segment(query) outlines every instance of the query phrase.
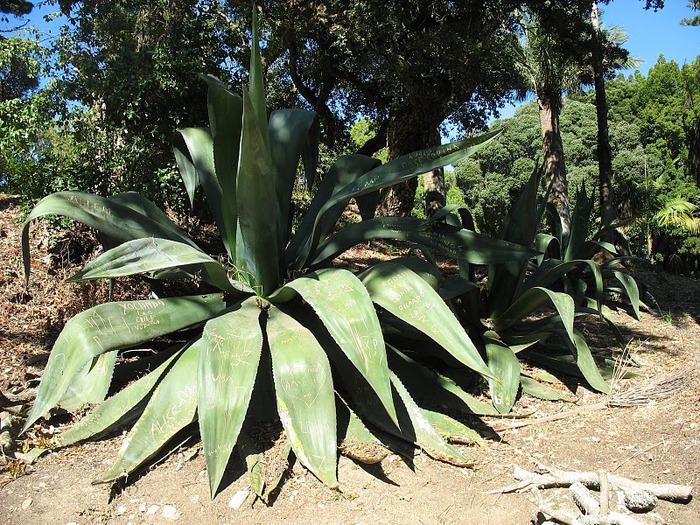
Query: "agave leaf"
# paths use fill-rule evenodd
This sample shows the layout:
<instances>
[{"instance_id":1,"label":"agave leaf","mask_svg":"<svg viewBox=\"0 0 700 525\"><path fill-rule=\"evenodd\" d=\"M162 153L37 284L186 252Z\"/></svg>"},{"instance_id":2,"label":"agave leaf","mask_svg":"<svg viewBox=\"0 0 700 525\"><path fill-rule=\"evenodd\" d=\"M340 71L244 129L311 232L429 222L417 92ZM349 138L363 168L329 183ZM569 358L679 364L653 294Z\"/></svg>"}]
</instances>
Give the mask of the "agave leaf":
<instances>
[{"instance_id":1,"label":"agave leaf","mask_svg":"<svg viewBox=\"0 0 700 525\"><path fill-rule=\"evenodd\" d=\"M61 433L57 439L59 446L67 446L86 439L100 436L127 423L140 415L139 407L143 408L144 402L174 361L181 355L184 350L179 350L153 371L142 377L105 401L95 408L71 427Z\"/></svg>"},{"instance_id":2,"label":"agave leaf","mask_svg":"<svg viewBox=\"0 0 700 525\"><path fill-rule=\"evenodd\" d=\"M326 264L337 256L358 243L378 239L404 240L424 245L429 249L472 264L491 264L516 260L524 262L536 254L527 248L473 232L469 230L437 222L431 229L423 229L424 220L405 217L381 217L350 225L333 235L318 246L318 250L312 261L311 266L316 267Z\"/></svg>"},{"instance_id":3,"label":"agave leaf","mask_svg":"<svg viewBox=\"0 0 700 525\"><path fill-rule=\"evenodd\" d=\"M244 275L250 276L250 284L262 295L267 295L277 288L280 277L280 212L275 187L276 172L271 160L269 150L262 138L263 131L256 116L252 101L244 88L243 130L241 136L241 151L237 184L237 204L239 227L237 237L235 266Z\"/></svg>"},{"instance_id":4,"label":"agave leaf","mask_svg":"<svg viewBox=\"0 0 700 525\"><path fill-rule=\"evenodd\" d=\"M584 337L580 332L576 331L574 333L573 345L569 344L570 349L576 361L576 364L581 371L584 377L590 386L602 393L606 393L610 392L610 388L603 378Z\"/></svg>"},{"instance_id":5,"label":"agave leaf","mask_svg":"<svg viewBox=\"0 0 700 525\"><path fill-rule=\"evenodd\" d=\"M243 102L242 98L230 92L222 82L210 75L200 76L208 85L208 102L209 118L213 143L213 150L216 176L222 192L221 213L226 225L221 234L226 234L230 257L235 260L238 209L237 211L237 182L239 155L240 150L243 109Z\"/></svg>"},{"instance_id":6,"label":"agave leaf","mask_svg":"<svg viewBox=\"0 0 700 525\"><path fill-rule=\"evenodd\" d=\"M392 262L406 267L418 275L434 290L438 291L442 283L443 279L442 275L436 265L421 258L408 256L393 259Z\"/></svg>"},{"instance_id":7,"label":"agave leaf","mask_svg":"<svg viewBox=\"0 0 700 525\"><path fill-rule=\"evenodd\" d=\"M192 246L197 246L172 224L165 224L116 201L115 198L107 199L99 196L77 192L60 192L48 196L41 200L31 211L24 223L22 234L22 246L26 281L28 282L30 269L29 234L30 222L37 218L48 215L63 215L94 228L117 242L123 242L134 239L146 237L158 237L186 243Z\"/></svg>"},{"instance_id":8,"label":"agave leaf","mask_svg":"<svg viewBox=\"0 0 700 525\"><path fill-rule=\"evenodd\" d=\"M223 196L222 189L217 177L215 166L213 138L209 129L205 128L186 128L175 133L173 141L173 149L178 167L192 206L194 206L195 189L201 184L208 204L216 223L227 252L231 257L228 232L227 234L228 223L223 214L222 206Z\"/></svg>"},{"instance_id":9,"label":"agave leaf","mask_svg":"<svg viewBox=\"0 0 700 525\"><path fill-rule=\"evenodd\" d=\"M384 262L376 265L359 276L374 302L408 324L413 326L438 343L454 357L468 367L487 377L493 376L470 339L454 315L436 292L414 272L402 265L391 262Z\"/></svg>"},{"instance_id":10,"label":"agave leaf","mask_svg":"<svg viewBox=\"0 0 700 525\"><path fill-rule=\"evenodd\" d=\"M538 233L535 238L535 249L542 254L538 256L538 265L541 265L548 252L551 254L556 254L559 258L561 250L559 240L552 235L542 233Z\"/></svg>"},{"instance_id":11,"label":"agave leaf","mask_svg":"<svg viewBox=\"0 0 700 525\"><path fill-rule=\"evenodd\" d=\"M112 278L172 269L184 269L193 274L200 274L203 280L227 293L252 292L250 288L242 283L232 282L228 277L224 267L199 249L177 242L164 239L146 238L126 242L104 253L70 278L69 282L107 278Z\"/></svg>"},{"instance_id":12,"label":"agave leaf","mask_svg":"<svg viewBox=\"0 0 700 525\"><path fill-rule=\"evenodd\" d=\"M59 405L66 410L70 412L74 412L85 404L92 403L98 403L104 400L108 392L112 379L117 355L117 351L112 351L100 355L94 358L91 363L82 368L59 401Z\"/></svg>"},{"instance_id":13,"label":"agave leaf","mask_svg":"<svg viewBox=\"0 0 700 525\"><path fill-rule=\"evenodd\" d=\"M386 346L392 351L388 354L392 372L396 373L403 383L417 398L418 402L431 404L438 407L445 406L468 414L483 415L499 415L494 407L479 400L466 392L453 381L419 364L391 345Z\"/></svg>"},{"instance_id":14,"label":"agave leaf","mask_svg":"<svg viewBox=\"0 0 700 525\"><path fill-rule=\"evenodd\" d=\"M299 251L299 257L296 261L299 268L307 266L322 236L320 226L325 214L331 210L339 203L346 202L351 198L366 194L404 181L416 176L449 164L453 164L475 153L495 138L501 131L496 131L449 144L418 151L398 158L376 168L359 178L332 196L322 207L315 218L311 232Z\"/></svg>"},{"instance_id":15,"label":"agave leaf","mask_svg":"<svg viewBox=\"0 0 700 525\"><path fill-rule=\"evenodd\" d=\"M573 341L574 337L573 332L574 332L573 325L575 313L575 307L573 299L567 294L562 292L555 292L546 288L538 287L534 287L523 293L503 314L492 319L493 329L497 332L511 327L540 308L549 303L555 308L560 317L569 339Z\"/></svg>"},{"instance_id":16,"label":"agave leaf","mask_svg":"<svg viewBox=\"0 0 700 525\"><path fill-rule=\"evenodd\" d=\"M318 214L328 200L335 194L371 169L380 164L379 160L367 156L354 154L341 157L337 159L323 178L311 203L286 251L286 260L290 263L295 261L300 262L300 250L310 239ZM347 205L349 198L339 202L331 209L326 212L323 222L318 225L319 235L323 238L330 232Z\"/></svg>"},{"instance_id":17,"label":"agave leaf","mask_svg":"<svg viewBox=\"0 0 700 525\"><path fill-rule=\"evenodd\" d=\"M276 307L270 306L267 331L272 360L273 375L279 415L286 433L290 440L295 454L302 464L328 486L337 488L336 466L337 460L336 412L330 364L323 349L310 331Z\"/></svg>"},{"instance_id":18,"label":"agave leaf","mask_svg":"<svg viewBox=\"0 0 700 525\"><path fill-rule=\"evenodd\" d=\"M318 143L320 131L317 115L313 112L299 109L275 110L270 116L268 128L271 157L277 173L276 182L277 199L280 207L281 231L285 234L282 239L281 250L285 247L291 233L291 212L290 207L293 189L300 157L304 159L306 180L313 182L315 175L318 153Z\"/></svg>"},{"instance_id":19,"label":"agave leaf","mask_svg":"<svg viewBox=\"0 0 700 525\"><path fill-rule=\"evenodd\" d=\"M602 307L603 281L602 273L599 265L591 259L584 259L582 260L575 260L556 264L552 267L545 265L540 266L531 277L525 280L522 289L523 292L534 287L540 287L549 288L561 279L565 275L572 270L579 269L587 266L590 270L594 278L596 299L599 311Z\"/></svg>"},{"instance_id":20,"label":"agave leaf","mask_svg":"<svg viewBox=\"0 0 700 525\"><path fill-rule=\"evenodd\" d=\"M489 379L489 389L494 407L502 414L509 413L515 402L520 387L520 364L513 350L495 338L496 334L487 332L484 336L488 367L499 380Z\"/></svg>"},{"instance_id":21,"label":"agave leaf","mask_svg":"<svg viewBox=\"0 0 700 525\"><path fill-rule=\"evenodd\" d=\"M617 270L613 270L612 273L615 278L620 282L626 292L627 298L632 306L635 318L639 321L640 317L639 304L640 306L639 290L636 281L628 274Z\"/></svg>"},{"instance_id":22,"label":"agave leaf","mask_svg":"<svg viewBox=\"0 0 700 525\"><path fill-rule=\"evenodd\" d=\"M226 307L220 293L211 295L111 303L96 306L77 315L68 322L55 343L42 378L34 405L22 431L30 427L35 421L46 414L63 396L81 369L95 357L103 353L132 346L204 321L222 312Z\"/></svg>"},{"instance_id":23,"label":"agave leaf","mask_svg":"<svg viewBox=\"0 0 700 525\"><path fill-rule=\"evenodd\" d=\"M292 293L296 292L312 307L330 334L346 356L373 388L390 417L398 425L396 410L393 404L385 346L381 328L371 297L360 280L347 270L337 269L327 269L308 274L287 284L276 296L283 301Z\"/></svg>"},{"instance_id":24,"label":"agave leaf","mask_svg":"<svg viewBox=\"0 0 700 525\"><path fill-rule=\"evenodd\" d=\"M251 60L249 76L249 92L253 108L261 131L262 141L266 150L269 150L269 141L267 125L268 120L266 106L266 99L263 76L263 70L258 32L257 6L253 5L252 28L252 41Z\"/></svg>"},{"instance_id":25,"label":"agave leaf","mask_svg":"<svg viewBox=\"0 0 700 525\"><path fill-rule=\"evenodd\" d=\"M410 421L411 426L415 435L415 444L433 458L442 461L458 466L469 466L473 465L460 452L445 441L431 424L423 410L413 400L408 391L395 374L391 373L391 381L406 409L406 414Z\"/></svg>"},{"instance_id":26,"label":"agave leaf","mask_svg":"<svg viewBox=\"0 0 700 525\"><path fill-rule=\"evenodd\" d=\"M438 431L441 436L449 442L463 444L471 444L481 440L479 433L460 422L444 414L424 409L421 409L421 413L430 424Z\"/></svg>"},{"instance_id":27,"label":"agave leaf","mask_svg":"<svg viewBox=\"0 0 700 525\"><path fill-rule=\"evenodd\" d=\"M562 401L571 402L570 396L565 392L551 387L541 383L527 376L521 375L520 378L520 382L523 392L536 398L549 401Z\"/></svg>"},{"instance_id":28,"label":"agave leaf","mask_svg":"<svg viewBox=\"0 0 700 525\"><path fill-rule=\"evenodd\" d=\"M202 340L198 371L199 375L198 416L212 497L216 494L232 451L244 422L252 394L262 350L263 336L259 320L261 311L252 297L241 303L240 308L210 321L205 326Z\"/></svg>"},{"instance_id":29,"label":"agave leaf","mask_svg":"<svg viewBox=\"0 0 700 525\"><path fill-rule=\"evenodd\" d=\"M157 386L143 413L125 439L114 465L94 483L106 483L128 475L155 455L175 434L194 421L196 416L198 390L197 375L192 373L199 361L201 345L201 338L181 354Z\"/></svg>"},{"instance_id":30,"label":"agave leaf","mask_svg":"<svg viewBox=\"0 0 700 525\"><path fill-rule=\"evenodd\" d=\"M574 209L571 218L571 228L567 245L564 254L564 261L567 262L576 259L586 259L590 258L583 250L584 244L588 235L588 220L592 211L594 202L593 195L589 197L583 182L577 193Z\"/></svg>"},{"instance_id":31,"label":"agave leaf","mask_svg":"<svg viewBox=\"0 0 700 525\"><path fill-rule=\"evenodd\" d=\"M157 230L148 236L157 236L174 240L178 240L196 247L195 243L171 221L167 214L152 202L137 192L130 191L111 196L107 198L108 201L126 207L158 224L162 231L169 232L167 235L157 235Z\"/></svg>"}]
</instances>

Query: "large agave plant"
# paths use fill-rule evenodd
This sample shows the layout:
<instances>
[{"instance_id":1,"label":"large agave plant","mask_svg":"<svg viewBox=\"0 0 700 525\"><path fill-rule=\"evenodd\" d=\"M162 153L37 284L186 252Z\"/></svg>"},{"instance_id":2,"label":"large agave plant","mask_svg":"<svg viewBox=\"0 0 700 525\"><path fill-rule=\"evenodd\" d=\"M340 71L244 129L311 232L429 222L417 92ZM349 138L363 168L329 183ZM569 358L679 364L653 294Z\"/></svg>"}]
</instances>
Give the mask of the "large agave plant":
<instances>
[{"instance_id":1,"label":"large agave plant","mask_svg":"<svg viewBox=\"0 0 700 525\"><path fill-rule=\"evenodd\" d=\"M51 352L26 429L57 405L68 409L105 400L120 351L148 344L153 339L187 329L188 343L170 351L157 367L119 391L58 437L58 447L107 433L135 420L113 467L98 480L107 482L129 474L160 451L181 429L196 421L201 433L212 495L219 490L223 474L236 445L250 470L254 490L262 497L275 484L262 473L261 451L251 430L255 421L278 419L296 458L325 484L336 487L338 441L376 446L378 442L362 423L416 444L437 458L464 466L469 461L443 437L468 440L474 433L453 419L418 406L410 392L424 393L432 385L467 411L490 414L494 410L470 397L454 383L417 363L421 355L457 363L463 371L494 377L455 316L438 294L439 277L425 260L409 259L379 264L357 275L347 270L323 267L345 248L368 238L388 237L410 240L475 264L529 259L533 252L521 246L483 237L454 225L376 218L333 234L335 222L352 197L370 217L377 190L466 157L493 138L493 133L412 154L381 166L373 159L355 154L338 159L320 183L309 210L292 238L290 200L299 162L303 158L307 182L314 180L319 130L315 113L301 110L274 111L267 120L255 23L250 85L238 97L215 78L207 76L210 129L186 128L175 136L174 151L190 200L200 186L220 230L226 254L215 259L204 252L151 203L134 192L107 198L72 191L51 195L37 204L24 225L23 242L27 279L29 274L29 228L32 220L50 214L63 215L98 229L112 248L82 269L72 281L144 274L156 279L194 277L219 291L210 294L101 304L69 320ZM383 331L399 324L407 325L435 344L412 358L387 343Z\"/></svg>"},{"instance_id":2,"label":"large agave plant","mask_svg":"<svg viewBox=\"0 0 700 525\"><path fill-rule=\"evenodd\" d=\"M570 237L565 245L556 237L538 232L543 217L546 199L538 202L539 170L535 170L504 222L500 233L503 240L536 250L538 254L528 261L516 260L490 265L486 291L479 288L465 271L449 279L441 291L442 296L454 302L462 320L481 336L485 349L487 363L495 378L488 378L493 404L502 414L510 411L520 390L547 399L563 399L560 392L547 388L523 373L518 357L524 355L530 359L559 371L584 377L592 388L607 393L609 388L582 333L576 329L574 322L577 316L596 315L605 319L615 335L622 338L612 322L604 316L602 306L606 303L622 304L634 317L639 318L639 293L635 280L619 267L624 257L617 257L613 246L600 240L600 232L589 240L588 221L593 205L593 199L582 186L577 195ZM543 352L536 345L547 340L560 341L563 352ZM611 255L603 262L597 262L594 258L602 250ZM441 215L455 222L456 218L447 214L452 209L445 209ZM468 228L468 214L462 210Z\"/></svg>"}]
</instances>

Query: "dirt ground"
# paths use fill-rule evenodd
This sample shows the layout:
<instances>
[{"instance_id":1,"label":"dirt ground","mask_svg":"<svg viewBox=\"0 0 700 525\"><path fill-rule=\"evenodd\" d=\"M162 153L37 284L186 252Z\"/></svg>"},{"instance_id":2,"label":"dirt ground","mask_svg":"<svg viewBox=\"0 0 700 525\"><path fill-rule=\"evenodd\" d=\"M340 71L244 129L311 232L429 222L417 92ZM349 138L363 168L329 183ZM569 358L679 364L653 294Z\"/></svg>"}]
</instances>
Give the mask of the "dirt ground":
<instances>
[{"instance_id":1,"label":"dirt ground","mask_svg":"<svg viewBox=\"0 0 700 525\"><path fill-rule=\"evenodd\" d=\"M643 314L640 322L620 313L611 314L631 340L630 347L643 367L634 371L642 376L615 384L616 393L650 387L641 394L647 402L638 407L587 409L607 399L573 383L572 403L544 402L524 395L516 404L515 414L531 414L527 419L484 419L484 424L503 427L529 422L525 427L500 430L496 436L460 450L475 462L474 468L455 468L417 453L412 462L394 454L375 467L362 466L342 456L339 465L340 491L327 488L296 464L270 507L247 498L238 509L234 503L249 488L247 477L234 472L231 483L211 502L200 444L195 437L120 486L90 484L109 467L124 438L120 436L52 452L31 465L13 459L12 443L0 457L0 524L162 524L166 523L229 524L280 524L284 523L359 524L536 524L537 500L566 501L564 488L519 494L488 494L490 490L513 484L513 467L518 466L531 470L541 464L562 469L611 472L643 482L691 485L697 491L700 481L700 281L648 272L637 276L654 298L661 315ZM32 279L27 291L22 284L19 211L13 200L0 199L0 392L14 399L31 399L52 343L65 321L80 310L108 299L105 284L71 285L63 282L90 247L73 240L48 243L53 233L40 224L32 228ZM669 524L690 525L700 524L700 503L695 499L687 504L660 503L656 510ZM599 322L589 321L581 326L599 350L613 349L612 337ZM51 421L13 444L41 444L43 437L52 432ZM661 392L664 379L677 379L670 397L651 399ZM116 298L143 292L122 287L115 290ZM565 416L557 420L537 421L557 414Z\"/></svg>"}]
</instances>

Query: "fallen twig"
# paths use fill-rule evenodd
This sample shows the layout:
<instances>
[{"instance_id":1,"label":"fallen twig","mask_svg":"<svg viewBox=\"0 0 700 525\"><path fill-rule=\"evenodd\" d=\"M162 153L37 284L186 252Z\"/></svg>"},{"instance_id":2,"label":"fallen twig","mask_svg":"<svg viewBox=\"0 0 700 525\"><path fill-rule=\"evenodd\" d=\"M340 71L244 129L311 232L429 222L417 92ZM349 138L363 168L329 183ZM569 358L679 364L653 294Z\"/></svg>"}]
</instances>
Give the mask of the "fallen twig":
<instances>
[{"instance_id":1,"label":"fallen twig","mask_svg":"<svg viewBox=\"0 0 700 525\"><path fill-rule=\"evenodd\" d=\"M533 487L542 488L568 487L574 483L579 482L587 487L598 490L600 486L600 478L597 472L588 472L566 471L556 469L542 468L544 473L536 473L527 471L516 466L513 474L516 480L521 480L518 484L494 491L490 493L500 493L523 492ZM649 492L660 499L676 502L688 502L692 496L692 487L682 485L642 483L608 473L609 484L624 489L630 489Z\"/></svg>"}]
</instances>

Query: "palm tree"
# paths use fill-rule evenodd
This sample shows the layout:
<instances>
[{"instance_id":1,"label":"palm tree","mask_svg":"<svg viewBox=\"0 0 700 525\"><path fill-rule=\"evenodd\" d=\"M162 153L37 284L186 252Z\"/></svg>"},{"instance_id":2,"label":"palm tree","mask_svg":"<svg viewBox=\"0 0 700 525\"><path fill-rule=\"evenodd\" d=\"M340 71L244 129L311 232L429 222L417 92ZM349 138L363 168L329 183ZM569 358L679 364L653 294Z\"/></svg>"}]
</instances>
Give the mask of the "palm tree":
<instances>
[{"instance_id":1,"label":"palm tree","mask_svg":"<svg viewBox=\"0 0 700 525\"><path fill-rule=\"evenodd\" d=\"M597 122L597 153L599 169L599 195L601 227L610 226L616 221L617 217L612 180L612 156L608 128L608 108L605 87L605 79L606 75L616 70L634 67L640 63L638 59L630 57L622 47L627 40L627 34L619 27L603 28L600 19L600 15L597 2L593 2L591 13L591 20L593 31L591 42L590 63L590 71L584 71L581 83L594 85ZM622 241L617 230L611 228L604 239L609 242ZM592 79L586 78L587 73L592 73Z\"/></svg>"},{"instance_id":2,"label":"palm tree","mask_svg":"<svg viewBox=\"0 0 700 525\"><path fill-rule=\"evenodd\" d=\"M527 91L534 93L538 102L545 171L545 180L550 189L549 197L550 223L554 232L560 233L563 240L568 239L571 227L570 208L564 154L559 122L563 101L563 91L580 87L577 64L560 44L556 35L543 26L535 15L523 11L520 22L522 33L520 40L518 64L527 87ZM526 93L519 93L523 99Z\"/></svg>"}]
</instances>

